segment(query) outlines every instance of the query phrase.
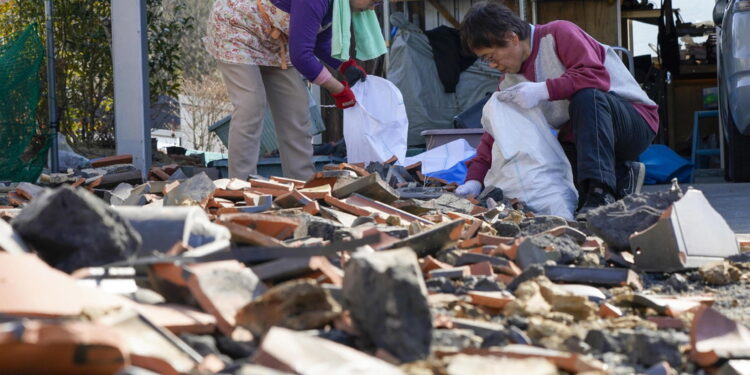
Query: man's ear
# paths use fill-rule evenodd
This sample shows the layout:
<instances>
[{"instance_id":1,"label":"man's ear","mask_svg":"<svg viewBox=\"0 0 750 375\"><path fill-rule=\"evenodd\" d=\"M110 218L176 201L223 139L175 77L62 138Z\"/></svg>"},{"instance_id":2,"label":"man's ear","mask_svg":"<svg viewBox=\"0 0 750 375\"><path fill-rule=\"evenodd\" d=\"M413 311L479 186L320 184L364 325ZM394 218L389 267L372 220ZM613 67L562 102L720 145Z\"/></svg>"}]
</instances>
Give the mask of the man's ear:
<instances>
[{"instance_id":1,"label":"man's ear","mask_svg":"<svg viewBox=\"0 0 750 375\"><path fill-rule=\"evenodd\" d=\"M509 30L506 34L506 41L507 39L509 45L516 47L520 44L520 39L516 33Z\"/></svg>"}]
</instances>

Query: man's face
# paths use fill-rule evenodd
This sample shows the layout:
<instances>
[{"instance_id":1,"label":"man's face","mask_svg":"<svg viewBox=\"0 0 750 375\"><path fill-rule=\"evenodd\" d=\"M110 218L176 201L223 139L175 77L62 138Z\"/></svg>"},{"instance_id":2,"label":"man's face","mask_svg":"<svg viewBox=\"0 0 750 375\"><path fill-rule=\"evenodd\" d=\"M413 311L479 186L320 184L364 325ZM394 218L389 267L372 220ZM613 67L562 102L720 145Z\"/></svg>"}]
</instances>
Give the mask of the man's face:
<instances>
[{"instance_id":1,"label":"man's face","mask_svg":"<svg viewBox=\"0 0 750 375\"><path fill-rule=\"evenodd\" d=\"M498 70L503 73L518 73L524 60L523 55L523 50L517 34L510 32L507 38L508 42L506 46L502 47L497 46L476 48L472 50L478 57L490 67Z\"/></svg>"},{"instance_id":2,"label":"man's face","mask_svg":"<svg viewBox=\"0 0 750 375\"><path fill-rule=\"evenodd\" d=\"M357 11L372 10L377 6L383 3L383 0L350 0L350 6L353 11Z\"/></svg>"}]
</instances>

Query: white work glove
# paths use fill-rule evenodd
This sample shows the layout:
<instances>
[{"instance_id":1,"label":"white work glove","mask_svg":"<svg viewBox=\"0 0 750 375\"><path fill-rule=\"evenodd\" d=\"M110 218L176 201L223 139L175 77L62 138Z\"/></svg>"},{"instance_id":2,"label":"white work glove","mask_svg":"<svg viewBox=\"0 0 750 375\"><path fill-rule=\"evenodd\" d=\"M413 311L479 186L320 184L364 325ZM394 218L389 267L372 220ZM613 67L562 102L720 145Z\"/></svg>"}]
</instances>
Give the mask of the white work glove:
<instances>
[{"instance_id":1,"label":"white work glove","mask_svg":"<svg viewBox=\"0 0 750 375\"><path fill-rule=\"evenodd\" d=\"M456 194L463 197L470 195L476 196L480 193L482 189L482 185L479 181L475 180L470 180L456 188L455 193Z\"/></svg>"},{"instance_id":2,"label":"white work glove","mask_svg":"<svg viewBox=\"0 0 750 375\"><path fill-rule=\"evenodd\" d=\"M548 93L546 82L522 82L501 91L498 95L498 99L505 102L511 102L524 109L530 109L536 107L544 100L549 100L549 91Z\"/></svg>"}]
</instances>

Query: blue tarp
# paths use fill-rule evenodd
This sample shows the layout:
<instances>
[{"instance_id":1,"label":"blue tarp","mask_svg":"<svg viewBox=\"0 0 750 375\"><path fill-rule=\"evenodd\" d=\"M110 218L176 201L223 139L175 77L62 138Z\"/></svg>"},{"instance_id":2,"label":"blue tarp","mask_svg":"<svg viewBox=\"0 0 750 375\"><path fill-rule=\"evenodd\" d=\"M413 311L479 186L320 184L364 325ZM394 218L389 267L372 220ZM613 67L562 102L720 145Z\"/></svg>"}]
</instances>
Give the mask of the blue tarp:
<instances>
[{"instance_id":1,"label":"blue tarp","mask_svg":"<svg viewBox=\"0 0 750 375\"><path fill-rule=\"evenodd\" d=\"M655 144L648 147L646 151L639 157L640 161L646 165L646 176L643 184L658 184L670 182L673 178L677 178L679 182L689 182L692 173L693 167L690 161L680 156L667 146Z\"/></svg>"},{"instance_id":2,"label":"blue tarp","mask_svg":"<svg viewBox=\"0 0 750 375\"><path fill-rule=\"evenodd\" d=\"M445 180L449 182L455 182L459 184L463 184L465 180L468 170L466 165L468 161L474 157L474 154L472 156L461 161L457 163L450 168L443 170L426 174L426 176L438 178Z\"/></svg>"}]
</instances>

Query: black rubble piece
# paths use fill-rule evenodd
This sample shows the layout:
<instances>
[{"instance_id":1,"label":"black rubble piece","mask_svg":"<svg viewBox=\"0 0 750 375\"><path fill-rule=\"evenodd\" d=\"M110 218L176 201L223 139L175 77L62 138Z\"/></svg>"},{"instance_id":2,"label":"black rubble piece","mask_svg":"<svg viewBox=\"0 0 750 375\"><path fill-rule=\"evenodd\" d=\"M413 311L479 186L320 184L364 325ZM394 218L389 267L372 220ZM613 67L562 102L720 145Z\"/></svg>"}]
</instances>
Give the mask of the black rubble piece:
<instances>
[{"instance_id":1,"label":"black rubble piece","mask_svg":"<svg viewBox=\"0 0 750 375\"><path fill-rule=\"evenodd\" d=\"M63 187L47 191L24 208L13 221L12 225L27 243L34 247L44 261L56 268L69 273L81 268L99 266L128 259L140 249L142 241L141 237L129 223L100 199L85 190L68 187Z\"/></svg>"},{"instance_id":2,"label":"black rubble piece","mask_svg":"<svg viewBox=\"0 0 750 375\"><path fill-rule=\"evenodd\" d=\"M657 222L663 211L683 196L681 190L674 188L663 192L643 193L630 195L614 203L597 208L589 212L587 219L588 229L601 238L614 250L630 250L629 236L633 233L644 230Z\"/></svg>"},{"instance_id":3,"label":"black rubble piece","mask_svg":"<svg viewBox=\"0 0 750 375\"><path fill-rule=\"evenodd\" d=\"M402 361L409 362L429 357L432 338L432 319L427 299L427 290L414 251L409 248L373 253L355 253L347 264L343 284L344 308L349 309L356 328L362 333L365 340L370 342L376 347L384 349Z\"/></svg>"}]
</instances>

